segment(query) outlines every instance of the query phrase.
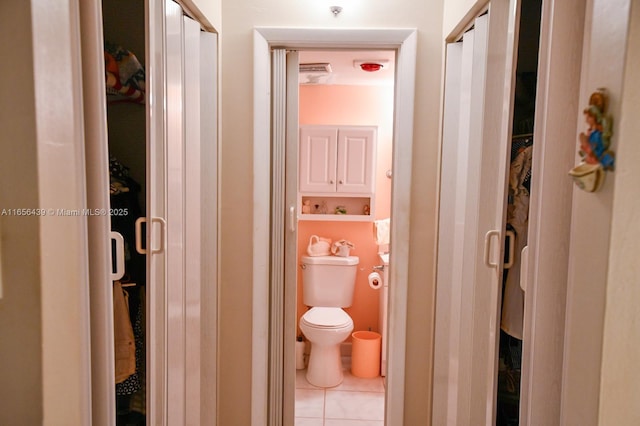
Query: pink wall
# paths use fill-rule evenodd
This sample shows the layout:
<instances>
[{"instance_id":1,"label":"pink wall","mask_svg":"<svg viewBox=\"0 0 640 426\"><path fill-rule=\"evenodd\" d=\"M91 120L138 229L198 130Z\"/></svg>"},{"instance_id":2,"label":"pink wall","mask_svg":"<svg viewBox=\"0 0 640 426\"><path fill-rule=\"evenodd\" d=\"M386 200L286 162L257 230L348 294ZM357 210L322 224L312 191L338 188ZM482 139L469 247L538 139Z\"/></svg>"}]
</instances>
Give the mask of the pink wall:
<instances>
[{"instance_id":1,"label":"pink wall","mask_svg":"<svg viewBox=\"0 0 640 426\"><path fill-rule=\"evenodd\" d=\"M376 219L390 217L391 181L384 174L391 168L392 160L393 101L394 87L371 86L305 85L300 87L299 121L301 125L369 125L378 127L376 171L376 202L375 215ZM351 254L360 257L356 279L356 286L353 305L346 310L354 321L354 331L367 330L378 331L379 301L379 290L374 290L369 287L367 277L374 265L379 265L378 248L373 238L373 222L364 222L298 221L298 258L305 254L311 235L317 235L335 240L346 239L354 243L356 247ZM302 303L301 270L298 269L298 297L297 320L309 309Z\"/></svg>"},{"instance_id":2,"label":"pink wall","mask_svg":"<svg viewBox=\"0 0 640 426\"><path fill-rule=\"evenodd\" d=\"M354 243L355 248L350 254L360 258L357 273L353 305L345 310L352 318L354 322L354 331L367 330L378 331L379 303L379 290L370 289L367 278L374 265L379 265L380 261L377 255L378 248L373 242L372 222L342 222L300 221L298 229L298 259L305 254L311 235L316 235L333 240L346 239ZM298 320L308 309L302 302L302 288L301 269L298 267L298 297L297 316Z\"/></svg>"},{"instance_id":3,"label":"pink wall","mask_svg":"<svg viewBox=\"0 0 640 426\"><path fill-rule=\"evenodd\" d=\"M376 218L386 218L390 216L391 182L384 173L392 167L393 104L394 94L394 88L383 86L351 86L329 85L301 85L299 98L299 125L358 125L377 126L376 191L376 203L375 214Z\"/></svg>"}]
</instances>

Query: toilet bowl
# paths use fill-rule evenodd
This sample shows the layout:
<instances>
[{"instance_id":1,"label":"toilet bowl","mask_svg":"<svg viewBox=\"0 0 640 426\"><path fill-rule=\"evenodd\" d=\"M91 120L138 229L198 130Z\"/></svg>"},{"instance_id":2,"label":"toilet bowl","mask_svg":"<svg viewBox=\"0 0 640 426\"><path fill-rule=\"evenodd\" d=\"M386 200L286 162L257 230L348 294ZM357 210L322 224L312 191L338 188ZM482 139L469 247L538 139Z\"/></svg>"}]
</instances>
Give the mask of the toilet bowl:
<instances>
[{"instance_id":1,"label":"toilet bowl","mask_svg":"<svg viewBox=\"0 0 640 426\"><path fill-rule=\"evenodd\" d=\"M333 387L339 385L343 379L343 373L340 352L340 344L347 339L353 329L353 320L345 311L337 307L313 307L302 316L299 324L302 332L311 343L311 349L306 378L310 384L320 387Z\"/></svg>"},{"instance_id":2,"label":"toilet bowl","mask_svg":"<svg viewBox=\"0 0 640 426\"><path fill-rule=\"evenodd\" d=\"M315 386L322 387L332 387L342 383L343 377L340 353L340 344L348 338L353 328L353 319L342 309L352 306L356 277L356 271L360 259L356 256L301 256L301 263L303 286L303 303L310 308L301 318L299 325L302 332L311 343L311 349L308 369L306 377L308 382Z\"/></svg>"}]
</instances>

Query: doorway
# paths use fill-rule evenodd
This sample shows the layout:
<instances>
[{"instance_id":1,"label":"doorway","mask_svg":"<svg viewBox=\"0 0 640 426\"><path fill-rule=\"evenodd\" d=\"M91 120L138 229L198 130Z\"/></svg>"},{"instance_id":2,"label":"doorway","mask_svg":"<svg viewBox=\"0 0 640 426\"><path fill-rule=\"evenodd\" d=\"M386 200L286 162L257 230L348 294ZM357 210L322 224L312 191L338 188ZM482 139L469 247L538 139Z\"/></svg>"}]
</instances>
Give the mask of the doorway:
<instances>
[{"instance_id":1,"label":"doorway","mask_svg":"<svg viewBox=\"0 0 640 426\"><path fill-rule=\"evenodd\" d=\"M575 100L578 96L581 52L576 47L582 44L585 5L529 1L508 2L492 1L489 8L490 20L504 15L504 7L510 2L509 10L514 11L508 25L502 25L501 33L517 34L514 24L527 19L528 33L534 38L540 35L540 45L533 39L519 41L529 44L529 56L522 58L533 63L532 48L539 48L536 85L535 118L533 153L535 167L532 171L530 223L528 233L529 256L523 255L529 266L522 274L525 279L523 286L526 292L522 358L512 360L512 365L521 363L522 383L517 388L522 391L519 401L519 420L506 418L507 422L523 424L552 424L559 419L563 386L559 386L563 372L564 331L568 252L562 242L570 240L571 218L571 186L564 179L575 160L574 147L553 142L559 140L575 140L574 129L566 125L579 114ZM447 351L451 341L436 341L436 363L450 358L453 363L436 365L434 401L434 424L468 423L471 415L471 423L495 424L496 420L492 412L495 408L495 375L504 365L497 364L498 357L489 357L490 363L478 362L479 354L473 350L473 363L462 365L465 352ZM468 387L462 382L469 372L447 371L449 367L465 369L471 366L476 370L487 370L487 364L492 372L488 377L492 382L480 398L476 392L470 394L485 406L462 406L461 401L468 403ZM513 135L531 129L526 116L531 114L530 98L516 116L509 118L509 131L500 136L501 141L510 141ZM447 305L441 310L442 301L454 307L452 300L460 301L460 293L445 292L451 285L439 286L439 297L450 296L438 301L437 315L450 311ZM460 324L454 316L452 323L436 321L436 332L442 337L444 325L453 333ZM516 86L516 68L510 66L506 73L513 78L502 78L501 88ZM499 331L499 317L491 317L498 319L497 326L491 329L492 335L482 329L479 338L490 335L493 349L495 331ZM501 51L513 52L513 44L501 45ZM486 324L486 318L477 315L475 324ZM460 43L450 43L447 48L460 49ZM506 100L495 103L501 109L510 101ZM481 290L498 287L475 286ZM516 65L516 61L509 60L507 64ZM534 13L533 9L542 7L541 11ZM494 102L484 102L488 108ZM441 232L439 242L445 241ZM542 19L534 19L538 12ZM484 378L477 383L488 383ZM439 273L446 270L439 266Z\"/></svg>"},{"instance_id":2,"label":"doorway","mask_svg":"<svg viewBox=\"0 0 640 426\"><path fill-rule=\"evenodd\" d=\"M385 417L387 424L401 424L403 419L407 276L408 272L408 245L401 243L408 241L409 227L408 206L410 202L411 162L416 44L416 30L332 30L257 28L254 33L254 206L259 211L269 212L274 193L284 192L284 185L273 185L271 170L273 160L271 150L271 75L263 71L271 69L270 45L294 49L315 48L376 49L397 49L397 95L394 101L394 107L393 198L391 213L393 219L391 231L394 236L390 249L391 253L390 263L394 265L390 272L392 287L390 298L388 373ZM289 326L284 324L282 312L276 309L269 309L273 295L283 294L283 282L273 280L270 274L272 267L283 267L282 258L274 254L269 229L280 227L285 232L295 234L295 207L284 204L277 207L282 214L254 215L253 289L252 421L259 424L293 423L293 393L285 393L287 380L293 389L293 373L289 379L283 372L286 356L281 352L281 347L294 347L295 329L285 337L279 331Z\"/></svg>"},{"instance_id":3,"label":"doorway","mask_svg":"<svg viewBox=\"0 0 640 426\"><path fill-rule=\"evenodd\" d=\"M102 22L107 74L114 77L108 80L106 105L107 141L106 145L109 156L109 175L111 185L109 199L110 207L116 214L110 218L111 230L122 235L125 249L124 275L114 283L114 335L117 343L126 335L129 342L133 341L134 348L123 361L122 355L116 357L115 404L115 425L146 425L146 391L148 383L145 376L147 337L144 325L148 322L146 256L135 249L136 233L136 220L145 216L147 192L147 123L144 92L146 54L145 7L144 2L134 3L116 0L102 1ZM121 58L127 58L133 71L120 77ZM113 88L119 86L121 78L131 89L126 97ZM127 213L118 217L121 212Z\"/></svg>"},{"instance_id":4,"label":"doorway","mask_svg":"<svg viewBox=\"0 0 640 426\"><path fill-rule=\"evenodd\" d=\"M522 346L530 344L523 335L525 293L522 286L523 262L527 260L529 217L529 199L533 189L532 162L534 143L534 129L541 12L542 0L522 0L519 26L517 64L515 74L512 134L510 148L509 185L507 203L506 235L509 243L505 248L505 261L502 284L501 325L499 336L496 411L496 426L515 426L520 425L521 399Z\"/></svg>"},{"instance_id":5,"label":"doorway","mask_svg":"<svg viewBox=\"0 0 640 426\"><path fill-rule=\"evenodd\" d=\"M378 286L368 284L368 275L377 270L382 279L385 269L382 253L389 253L382 236L374 238L373 230L384 227L390 216L393 139L393 116L395 50L299 50L297 54L299 64L298 117L300 129L297 153L286 158L299 157L297 176L287 175L298 187L296 202L298 210L295 258L287 258L286 265L296 277L296 305L295 310L296 350L301 351L296 358L295 393L295 423L318 423L334 421L367 421L370 425L384 424L384 377L386 373L386 324L381 322L386 314L385 280L381 279ZM352 338L348 336L340 346L342 381L335 386L323 387L308 377L312 344L299 326L301 317L315 306L304 301L303 266L310 242L316 237L332 240L332 245L345 245L350 248L349 259L357 258L353 300L344 310L353 322L353 331L378 332L381 352L369 354L380 359L363 369L362 359L353 366ZM332 136L337 136L335 156L326 156L325 141L333 147ZM333 171L354 180L331 184ZM350 154L346 143L359 145ZM364 149L360 151L360 141L364 141ZM345 212L335 213L342 206ZM378 71L366 71L379 67ZM285 365L286 372L292 367Z\"/></svg>"}]
</instances>

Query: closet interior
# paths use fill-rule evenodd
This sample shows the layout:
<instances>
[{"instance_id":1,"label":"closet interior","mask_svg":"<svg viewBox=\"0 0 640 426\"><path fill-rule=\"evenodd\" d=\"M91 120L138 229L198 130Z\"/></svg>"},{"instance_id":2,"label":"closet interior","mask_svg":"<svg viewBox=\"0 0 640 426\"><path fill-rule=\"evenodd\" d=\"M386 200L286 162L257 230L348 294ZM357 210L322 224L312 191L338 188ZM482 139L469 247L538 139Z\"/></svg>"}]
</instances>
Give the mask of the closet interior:
<instances>
[{"instance_id":1,"label":"closet interior","mask_svg":"<svg viewBox=\"0 0 640 426\"><path fill-rule=\"evenodd\" d=\"M146 420L145 335L146 313L145 293L146 285L146 257L135 250L135 219L145 216L146 180L146 159L145 62L145 3L141 1L115 0L103 0L104 51L106 75L108 143L110 182L111 229L123 235L124 243L125 274L114 283L115 390L116 425L146 425Z\"/></svg>"},{"instance_id":2,"label":"closet interior","mask_svg":"<svg viewBox=\"0 0 640 426\"><path fill-rule=\"evenodd\" d=\"M505 254L503 277L501 323L498 368L498 385L496 419L496 426L514 426L519 424L519 419L524 303L525 294L520 284L522 250L527 244L527 237L534 125L541 10L542 0L522 0L521 7L518 47L510 160L510 167L508 175L508 189Z\"/></svg>"}]
</instances>

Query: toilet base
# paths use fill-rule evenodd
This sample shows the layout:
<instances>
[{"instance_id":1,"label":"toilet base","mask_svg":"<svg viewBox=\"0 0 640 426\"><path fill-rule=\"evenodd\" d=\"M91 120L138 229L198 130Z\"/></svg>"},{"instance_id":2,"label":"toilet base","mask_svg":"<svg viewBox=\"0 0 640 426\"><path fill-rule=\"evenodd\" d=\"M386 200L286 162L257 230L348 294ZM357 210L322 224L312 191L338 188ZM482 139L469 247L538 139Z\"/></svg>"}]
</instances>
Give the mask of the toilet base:
<instances>
[{"instance_id":1,"label":"toilet base","mask_svg":"<svg viewBox=\"0 0 640 426\"><path fill-rule=\"evenodd\" d=\"M340 349L340 344L325 346L319 345L312 342L308 368L306 375L307 381L311 384L318 387L334 387L343 382L343 373Z\"/></svg>"}]
</instances>

